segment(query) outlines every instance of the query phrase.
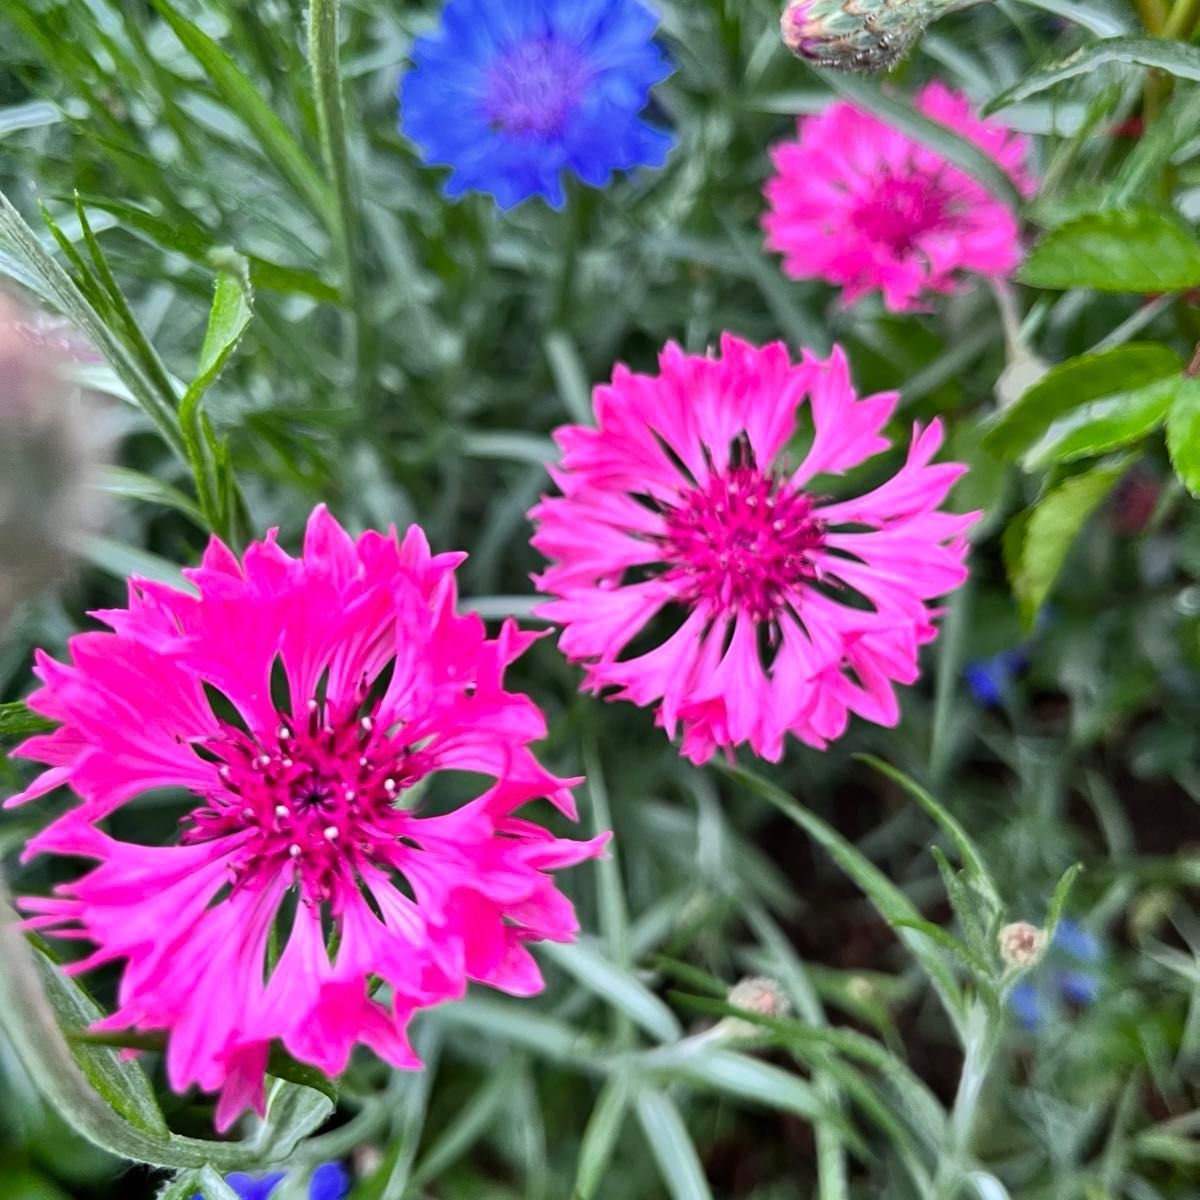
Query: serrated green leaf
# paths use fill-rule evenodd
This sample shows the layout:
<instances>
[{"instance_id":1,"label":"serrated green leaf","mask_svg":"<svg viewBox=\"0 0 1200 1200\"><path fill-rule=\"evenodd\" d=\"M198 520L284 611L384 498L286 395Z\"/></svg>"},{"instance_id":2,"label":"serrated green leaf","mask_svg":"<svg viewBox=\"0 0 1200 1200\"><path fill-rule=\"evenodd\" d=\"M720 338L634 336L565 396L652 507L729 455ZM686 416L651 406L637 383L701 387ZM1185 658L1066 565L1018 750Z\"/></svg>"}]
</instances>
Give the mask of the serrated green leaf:
<instances>
[{"instance_id":1,"label":"serrated green leaf","mask_svg":"<svg viewBox=\"0 0 1200 1200\"><path fill-rule=\"evenodd\" d=\"M1035 244L1018 271L1017 279L1031 286L1053 289L1085 288L1105 292L1159 293L1183 290L1200 285L1200 243L1186 224L1173 214L1143 207L1086 214L1056 227Z\"/></svg>"},{"instance_id":2,"label":"serrated green leaf","mask_svg":"<svg viewBox=\"0 0 1200 1200\"><path fill-rule=\"evenodd\" d=\"M681 1116L673 1102L660 1091L643 1086L636 1094L636 1109L641 1126L656 1162L662 1179L673 1200L713 1200L698 1155Z\"/></svg>"},{"instance_id":3,"label":"serrated green leaf","mask_svg":"<svg viewBox=\"0 0 1200 1200\"><path fill-rule=\"evenodd\" d=\"M1173 466L1181 481L1194 496L1200 497L1200 379L1188 377L1182 380L1175 394L1166 422L1168 448Z\"/></svg>"},{"instance_id":4,"label":"serrated green leaf","mask_svg":"<svg viewBox=\"0 0 1200 1200\"><path fill-rule=\"evenodd\" d=\"M1010 565L1011 581L1020 606L1023 620L1027 627L1032 627L1036 615L1049 594L1077 536L1090 515L1109 493L1128 467L1130 459L1122 458L1116 462L1099 465L1058 485L1032 508L1022 528L1019 544L1009 545L1006 537L1005 556Z\"/></svg>"},{"instance_id":5,"label":"serrated green leaf","mask_svg":"<svg viewBox=\"0 0 1200 1200\"><path fill-rule=\"evenodd\" d=\"M1119 63L1159 69L1178 78L1200 81L1200 48L1164 39L1133 36L1118 36L1092 42L1058 62L1047 64L1033 71L995 97L983 109L985 115L1040 93L1066 80L1094 72L1098 68L1110 63Z\"/></svg>"}]
</instances>

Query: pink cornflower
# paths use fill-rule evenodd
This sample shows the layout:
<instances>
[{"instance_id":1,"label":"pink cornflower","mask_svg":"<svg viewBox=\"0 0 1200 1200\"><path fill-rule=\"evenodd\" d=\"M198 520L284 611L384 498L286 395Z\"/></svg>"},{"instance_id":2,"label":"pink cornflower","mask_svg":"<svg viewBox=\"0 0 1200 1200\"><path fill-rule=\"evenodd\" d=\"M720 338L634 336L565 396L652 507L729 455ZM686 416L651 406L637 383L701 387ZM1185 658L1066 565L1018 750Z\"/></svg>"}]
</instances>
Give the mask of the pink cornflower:
<instances>
[{"instance_id":1,"label":"pink cornflower","mask_svg":"<svg viewBox=\"0 0 1200 1200\"><path fill-rule=\"evenodd\" d=\"M819 278L842 287L846 304L877 288L891 311L908 311L920 306L932 294L954 292L961 271L1001 278L1011 273L1021 257L1019 227L1013 212L977 182L931 150L849 103L837 102L817 116L800 119L797 140L783 141L771 150L775 171L764 189L769 208L764 218L768 248L784 255L784 272L796 279ZM995 121L977 118L967 98L934 81L919 92L914 103L921 112L973 142L1003 167L1023 195L1031 195L1036 185L1027 170L1028 140Z\"/></svg>"},{"instance_id":2,"label":"pink cornflower","mask_svg":"<svg viewBox=\"0 0 1200 1200\"><path fill-rule=\"evenodd\" d=\"M572 784L541 768L528 746L546 733L542 712L528 697L503 690L502 673L535 637L508 623L490 640L478 616L455 614L457 554L433 555L417 526L402 539L369 531L355 542L321 506L310 517L302 557L289 557L270 534L239 559L214 538L198 569L185 572L198 595L142 579L132 580L128 607L96 614L112 631L76 635L66 664L39 653L33 709L62 724L18 751L50 766L11 806L68 785L82 801L30 842L26 856L46 851L98 860L99 865L49 898L22 901L32 926L96 944L74 972L123 959L117 1009L98 1029L167 1032L166 1067L172 1088L220 1091L216 1125L223 1130L249 1105L263 1112L265 1067L272 1040L329 1075L341 1073L356 1042L365 1043L395 1067L419 1067L404 1030L414 1009L463 994L468 978L521 996L539 991L543 981L524 943L535 939L571 940L578 930L574 912L548 872L599 854L606 838L568 842L512 814L523 803L544 796L573 819ZM164 788L186 791L192 805L175 845L137 845L103 832L96 824L141 794ZM480 796L428 812L423 789L442 772L467 772L495 780Z\"/></svg>"},{"instance_id":3,"label":"pink cornflower","mask_svg":"<svg viewBox=\"0 0 1200 1200\"><path fill-rule=\"evenodd\" d=\"M881 433L898 399L894 392L857 400L842 351L793 364L783 343L758 348L724 334L719 358L687 355L673 343L662 351L659 376L638 375L618 365L611 385L595 389L596 428L568 426L555 433L563 458L552 474L563 496L544 499L530 514L539 526L532 543L554 562L536 582L555 598L539 611L562 626L560 649L586 671L586 686L656 709L670 737L682 725L682 752L696 763L743 743L772 761L781 755L787 732L818 748L844 733L850 711L881 724L894 724L899 716L892 684L916 681L918 647L935 636L929 601L964 581L965 531L975 517L935 511L965 467L929 464L943 437L939 422L916 429L906 463L894 476L858 498L832 501L816 479L845 472L890 446ZM787 455L805 400L814 435L797 467ZM644 634L660 609L677 613L676 629L665 639Z\"/></svg>"}]
</instances>

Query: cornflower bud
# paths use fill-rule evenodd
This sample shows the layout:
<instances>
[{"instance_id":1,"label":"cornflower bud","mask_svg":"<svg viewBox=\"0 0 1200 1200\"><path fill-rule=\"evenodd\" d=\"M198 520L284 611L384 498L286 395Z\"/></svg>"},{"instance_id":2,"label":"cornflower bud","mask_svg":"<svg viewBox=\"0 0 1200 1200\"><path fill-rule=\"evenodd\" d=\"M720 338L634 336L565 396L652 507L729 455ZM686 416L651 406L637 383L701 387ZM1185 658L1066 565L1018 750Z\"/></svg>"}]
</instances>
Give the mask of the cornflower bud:
<instances>
[{"instance_id":1,"label":"cornflower bud","mask_svg":"<svg viewBox=\"0 0 1200 1200\"><path fill-rule=\"evenodd\" d=\"M999 933L998 938L1000 957L1007 967L1024 969L1034 965L1043 957L1047 943L1047 936L1045 930L1026 922L1016 922L1004 926Z\"/></svg>"}]
</instances>

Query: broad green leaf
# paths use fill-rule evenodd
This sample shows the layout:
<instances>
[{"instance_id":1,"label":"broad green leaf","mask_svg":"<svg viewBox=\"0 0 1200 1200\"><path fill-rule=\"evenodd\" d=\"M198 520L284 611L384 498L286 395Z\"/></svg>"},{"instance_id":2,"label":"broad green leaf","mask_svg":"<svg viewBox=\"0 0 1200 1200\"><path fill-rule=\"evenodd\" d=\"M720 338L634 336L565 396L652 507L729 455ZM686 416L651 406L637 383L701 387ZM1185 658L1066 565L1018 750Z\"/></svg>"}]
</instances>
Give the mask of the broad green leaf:
<instances>
[{"instance_id":1,"label":"broad green leaf","mask_svg":"<svg viewBox=\"0 0 1200 1200\"><path fill-rule=\"evenodd\" d=\"M649 1087L640 1087L636 1096L636 1109L642 1129L659 1169L661 1178L673 1200L713 1200L697 1152L679 1112L671 1100L661 1092Z\"/></svg>"},{"instance_id":2,"label":"broad green leaf","mask_svg":"<svg viewBox=\"0 0 1200 1200\"><path fill-rule=\"evenodd\" d=\"M228 105L245 123L255 137L261 150L329 229L334 227L334 206L332 194L306 153L254 85L229 55L202 29L180 13L170 0L151 0L155 9L171 28L185 48L202 68L204 75Z\"/></svg>"},{"instance_id":3,"label":"broad green leaf","mask_svg":"<svg viewBox=\"0 0 1200 1200\"><path fill-rule=\"evenodd\" d=\"M54 729L55 723L35 713L22 701L0 703L0 738L9 738L24 737L31 734Z\"/></svg>"},{"instance_id":4,"label":"broad green leaf","mask_svg":"<svg viewBox=\"0 0 1200 1200\"><path fill-rule=\"evenodd\" d=\"M1200 378L1189 377L1182 381L1177 390L1167 420L1167 444L1173 466L1180 479L1194 496L1200 497Z\"/></svg>"},{"instance_id":5,"label":"broad green leaf","mask_svg":"<svg viewBox=\"0 0 1200 1200\"><path fill-rule=\"evenodd\" d=\"M643 1030L658 1041L673 1042L682 1037L682 1031L676 1018L667 1006L628 971L616 966L586 942L567 944L546 942L539 948L542 953L594 994L622 1011Z\"/></svg>"},{"instance_id":6,"label":"broad green leaf","mask_svg":"<svg viewBox=\"0 0 1200 1200\"><path fill-rule=\"evenodd\" d=\"M1051 230L1032 249L1017 273L1020 281L1032 286L1053 289L1085 288L1105 292L1157 293L1184 290L1200 285L1200 241L1176 215L1151 209L1131 209L1100 212L1077 217Z\"/></svg>"},{"instance_id":7,"label":"broad green leaf","mask_svg":"<svg viewBox=\"0 0 1200 1200\"><path fill-rule=\"evenodd\" d=\"M1061 483L1036 503L1020 527L1020 536L1005 547L1012 582L1026 627L1030 627L1052 588L1071 548L1088 518L1114 487L1129 465L1128 457L1114 462L1102 463Z\"/></svg>"},{"instance_id":8,"label":"broad green leaf","mask_svg":"<svg viewBox=\"0 0 1200 1200\"><path fill-rule=\"evenodd\" d=\"M995 97L984 109L985 115L1042 92L1066 80L1094 72L1098 68L1111 62L1155 68L1182 79L1200 80L1200 48L1169 40L1134 36L1120 36L1095 41L1057 62L1044 65L1030 73Z\"/></svg>"},{"instance_id":9,"label":"broad green leaf","mask_svg":"<svg viewBox=\"0 0 1200 1200\"><path fill-rule=\"evenodd\" d=\"M983 440L983 447L992 454L1007 459L1014 459L1028 450L1049 433L1059 420L1095 403L1105 406L1095 411L1101 416L1121 409L1128 398L1167 379L1178 378L1181 365L1178 356L1165 346L1148 343L1130 343L1102 353L1083 355L1058 364L1004 412Z\"/></svg>"},{"instance_id":10,"label":"broad green leaf","mask_svg":"<svg viewBox=\"0 0 1200 1200\"><path fill-rule=\"evenodd\" d=\"M633 1089L628 1075L618 1071L611 1076L602 1089L584 1132L577 1160L575 1183L572 1193L572 1200L590 1200L599 1194L629 1109Z\"/></svg>"},{"instance_id":11,"label":"broad green leaf","mask_svg":"<svg viewBox=\"0 0 1200 1200\"><path fill-rule=\"evenodd\" d=\"M84 1075L99 1094L126 1120L152 1136L165 1137L168 1129L146 1076L139 1063L122 1057L121 1052L111 1048L84 1044L73 1044L72 1052ZM67 1034L86 1029L105 1014L86 992L43 953L37 953L34 959L44 991L53 1009L60 1028Z\"/></svg>"}]
</instances>

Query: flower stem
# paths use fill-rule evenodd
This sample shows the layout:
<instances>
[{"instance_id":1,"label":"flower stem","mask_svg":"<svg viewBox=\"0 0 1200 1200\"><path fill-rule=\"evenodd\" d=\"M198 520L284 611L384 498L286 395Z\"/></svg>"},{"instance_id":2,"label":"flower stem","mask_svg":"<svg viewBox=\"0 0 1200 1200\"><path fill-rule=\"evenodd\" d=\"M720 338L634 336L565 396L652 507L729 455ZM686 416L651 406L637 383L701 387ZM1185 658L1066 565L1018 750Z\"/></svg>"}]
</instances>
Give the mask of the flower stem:
<instances>
[{"instance_id":1,"label":"flower stem","mask_svg":"<svg viewBox=\"0 0 1200 1200\"><path fill-rule=\"evenodd\" d=\"M335 235L338 240L343 282L351 315L348 331L348 355L354 362L355 389L361 404L365 404L371 392L373 338L367 310L355 189L349 159L339 63L338 0L309 0L309 56L324 165L334 187L336 203Z\"/></svg>"},{"instance_id":2,"label":"flower stem","mask_svg":"<svg viewBox=\"0 0 1200 1200\"><path fill-rule=\"evenodd\" d=\"M1189 42L1195 34L1200 20L1200 0L1176 0L1161 29L1161 37Z\"/></svg>"}]
</instances>

